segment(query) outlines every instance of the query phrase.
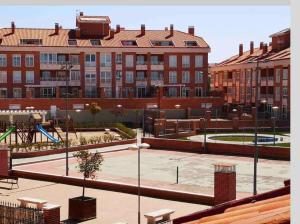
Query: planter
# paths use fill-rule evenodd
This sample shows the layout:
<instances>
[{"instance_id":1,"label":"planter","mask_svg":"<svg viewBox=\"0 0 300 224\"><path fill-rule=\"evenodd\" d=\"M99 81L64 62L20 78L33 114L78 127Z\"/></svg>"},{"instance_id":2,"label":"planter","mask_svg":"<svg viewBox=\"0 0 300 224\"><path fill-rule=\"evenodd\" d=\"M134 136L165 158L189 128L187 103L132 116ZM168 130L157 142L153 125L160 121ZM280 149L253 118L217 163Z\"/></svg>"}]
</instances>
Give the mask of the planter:
<instances>
[{"instance_id":1,"label":"planter","mask_svg":"<svg viewBox=\"0 0 300 224\"><path fill-rule=\"evenodd\" d=\"M70 198L69 201L69 220L79 221L83 221L96 218L96 198L88 197L84 197L83 199L80 195L80 197Z\"/></svg>"}]
</instances>

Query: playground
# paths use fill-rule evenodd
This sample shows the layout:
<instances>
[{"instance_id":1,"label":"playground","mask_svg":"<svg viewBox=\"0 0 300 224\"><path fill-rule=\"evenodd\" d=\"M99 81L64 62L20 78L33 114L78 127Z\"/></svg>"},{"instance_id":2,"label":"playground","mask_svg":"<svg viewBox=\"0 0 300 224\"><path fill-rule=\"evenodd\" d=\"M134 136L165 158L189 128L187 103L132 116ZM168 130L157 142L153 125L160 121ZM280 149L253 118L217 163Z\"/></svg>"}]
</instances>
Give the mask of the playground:
<instances>
[{"instance_id":1,"label":"playground","mask_svg":"<svg viewBox=\"0 0 300 224\"><path fill-rule=\"evenodd\" d=\"M253 172L253 159L244 157L187 153L170 151L145 149L141 151L141 184L145 186L197 193L206 194L213 194L214 178L214 168L213 164L220 163L231 163L236 164L237 176L237 197L239 198L252 194ZM97 180L105 180L119 182L129 184L137 184L137 151L133 150L124 150L119 151L103 153L104 161L101 172L97 175ZM258 165L258 192L260 193L272 190L281 187L284 180L290 178L289 161L285 161L260 159ZM39 162L31 164L14 166L14 170L21 170L58 175L65 175L65 158L52 161L44 162ZM75 158L69 158L70 176L81 177L76 168L77 163ZM178 165L178 184L176 173Z\"/></svg>"}]
</instances>

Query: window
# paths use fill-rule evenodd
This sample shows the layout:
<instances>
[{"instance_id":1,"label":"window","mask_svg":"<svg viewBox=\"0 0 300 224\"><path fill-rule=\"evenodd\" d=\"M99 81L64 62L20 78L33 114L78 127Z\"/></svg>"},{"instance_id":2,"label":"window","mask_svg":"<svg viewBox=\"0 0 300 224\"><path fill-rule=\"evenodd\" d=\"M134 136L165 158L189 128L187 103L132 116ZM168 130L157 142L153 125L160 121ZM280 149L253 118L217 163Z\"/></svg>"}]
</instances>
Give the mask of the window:
<instances>
[{"instance_id":1,"label":"window","mask_svg":"<svg viewBox=\"0 0 300 224\"><path fill-rule=\"evenodd\" d=\"M203 67L203 56L201 55L196 55L195 58L195 66L196 68L200 68Z\"/></svg>"},{"instance_id":2,"label":"window","mask_svg":"<svg viewBox=\"0 0 300 224\"><path fill-rule=\"evenodd\" d=\"M283 87L282 90L282 96L284 97L288 96L288 88L287 87Z\"/></svg>"},{"instance_id":3,"label":"window","mask_svg":"<svg viewBox=\"0 0 300 224\"><path fill-rule=\"evenodd\" d=\"M101 72L100 75L100 82L103 83L111 83L111 81L112 77L111 72Z\"/></svg>"},{"instance_id":4,"label":"window","mask_svg":"<svg viewBox=\"0 0 300 224\"><path fill-rule=\"evenodd\" d=\"M94 54L86 54L85 57L85 66L90 67L95 67L96 65L96 55Z\"/></svg>"},{"instance_id":5,"label":"window","mask_svg":"<svg viewBox=\"0 0 300 224\"><path fill-rule=\"evenodd\" d=\"M7 88L0 88L0 98L7 98Z\"/></svg>"},{"instance_id":6,"label":"window","mask_svg":"<svg viewBox=\"0 0 300 224\"><path fill-rule=\"evenodd\" d=\"M145 65L146 64L145 57L144 55L137 55L137 65Z\"/></svg>"},{"instance_id":7,"label":"window","mask_svg":"<svg viewBox=\"0 0 300 224\"><path fill-rule=\"evenodd\" d=\"M159 55L152 55L151 58L151 64L154 65L163 65L163 59L162 55L158 56Z\"/></svg>"},{"instance_id":8,"label":"window","mask_svg":"<svg viewBox=\"0 0 300 224\"><path fill-rule=\"evenodd\" d=\"M276 83L280 83L281 79L281 69L275 69L275 81Z\"/></svg>"},{"instance_id":9,"label":"window","mask_svg":"<svg viewBox=\"0 0 300 224\"><path fill-rule=\"evenodd\" d=\"M68 45L72 46L76 46L77 44L77 40L75 39L69 39L68 41Z\"/></svg>"},{"instance_id":10,"label":"window","mask_svg":"<svg viewBox=\"0 0 300 224\"><path fill-rule=\"evenodd\" d=\"M285 80L288 80L288 68L283 68L283 78L281 79Z\"/></svg>"},{"instance_id":11,"label":"window","mask_svg":"<svg viewBox=\"0 0 300 224\"><path fill-rule=\"evenodd\" d=\"M116 54L116 64L122 64L122 54Z\"/></svg>"},{"instance_id":12,"label":"window","mask_svg":"<svg viewBox=\"0 0 300 224\"><path fill-rule=\"evenodd\" d=\"M26 82L27 84L31 84L34 83L34 71L26 71Z\"/></svg>"},{"instance_id":13,"label":"window","mask_svg":"<svg viewBox=\"0 0 300 224\"><path fill-rule=\"evenodd\" d=\"M13 67L21 67L21 55L13 55Z\"/></svg>"},{"instance_id":14,"label":"window","mask_svg":"<svg viewBox=\"0 0 300 224\"><path fill-rule=\"evenodd\" d=\"M79 65L80 63L80 59L79 55L70 55L70 59L72 64L75 65Z\"/></svg>"},{"instance_id":15,"label":"window","mask_svg":"<svg viewBox=\"0 0 300 224\"><path fill-rule=\"evenodd\" d=\"M76 81L80 80L80 71L73 70L72 69L71 74L70 80Z\"/></svg>"},{"instance_id":16,"label":"window","mask_svg":"<svg viewBox=\"0 0 300 224\"><path fill-rule=\"evenodd\" d=\"M49 53L41 53L40 56L40 60L41 64L56 64L57 62L57 54Z\"/></svg>"},{"instance_id":17,"label":"window","mask_svg":"<svg viewBox=\"0 0 300 224\"><path fill-rule=\"evenodd\" d=\"M126 55L126 59L125 57L126 61L126 67L133 67L133 55Z\"/></svg>"},{"instance_id":18,"label":"window","mask_svg":"<svg viewBox=\"0 0 300 224\"><path fill-rule=\"evenodd\" d=\"M40 88L40 97L43 98L55 98L56 96L56 88L54 87L49 87L45 88Z\"/></svg>"},{"instance_id":19,"label":"window","mask_svg":"<svg viewBox=\"0 0 300 224\"><path fill-rule=\"evenodd\" d=\"M137 74L136 80L141 81L145 81L145 72L141 71L138 71Z\"/></svg>"},{"instance_id":20,"label":"window","mask_svg":"<svg viewBox=\"0 0 300 224\"><path fill-rule=\"evenodd\" d=\"M101 45L101 41L98 39L91 39L90 41L91 45L96 46L100 46Z\"/></svg>"},{"instance_id":21,"label":"window","mask_svg":"<svg viewBox=\"0 0 300 224\"><path fill-rule=\"evenodd\" d=\"M190 72L188 71L183 71L182 74L182 83L190 83Z\"/></svg>"},{"instance_id":22,"label":"window","mask_svg":"<svg viewBox=\"0 0 300 224\"><path fill-rule=\"evenodd\" d=\"M275 87L275 101L280 101L280 96L281 98L280 93L280 87Z\"/></svg>"},{"instance_id":23,"label":"window","mask_svg":"<svg viewBox=\"0 0 300 224\"><path fill-rule=\"evenodd\" d=\"M66 55L57 55L57 61L60 65L61 64L66 62Z\"/></svg>"},{"instance_id":24,"label":"window","mask_svg":"<svg viewBox=\"0 0 300 224\"><path fill-rule=\"evenodd\" d=\"M177 88L175 87L169 87L168 90L168 96L171 97L177 97Z\"/></svg>"},{"instance_id":25,"label":"window","mask_svg":"<svg viewBox=\"0 0 300 224\"><path fill-rule=\"evenodd\" d=\"M137 42L134 40L124 40L120 42L123 44L121 45L126 46L137 46Z\"/></svg>"},{"instance_id":26,"label":"window","mask_svg":"<svg viewBox=\"0 0 300 224\"><path fill-rule=\"evenodd\" d=\"M171 41L151 41L151 44L154 46L174 46L174 43Z\"/></svg>"},{"instance_id":27,"label":"window","mask_svg":"<svg viewBox=\"0 0 300 224\"><path fill-rule=\"evenodd\" d=\"M190 88L188 87L182 87L182 97L189 97L190 93Z\"/></svg>"},{"instance_id":28,"label":"window","mask_svg":"<svg viewBox=\"0 0 300 224\"><path fill-rule=\"evenodd\" d=\"M0 54L0 67L6 67L7 65L7 56L4 54Z\"/></svg>"},{"instance_id":29,"label":"window","mask_svg":"<svg viewBox=\"0 0 300 224\"><path fill-rule=\"evenodd\" d=\"M13 71L13 83L21 83L22 82L21 77L21 71Z\"/></svg>"},{"instance_id":30,"label":"window","mask_svg":"<svg viewBox=\"0 0 300 224\"><path fill-rule=\"evenodd\" d=\"M182 56L182 67L187 68L191 67L190 66L190 56L189 55L186 55Z\"/></svg>"},{"instance_id":31,"label":"window","mask_svg":"<svg viewBox=\"0 0 300 224\"><path fill-rule=\"evenodd\" d=\"M97 97L96 76L96 74L86 73L85 76L85 97L89 98L93 98Z\"/></svg>"},{"instance_id":32,"label":"window","mask_svg":"<svg viewBox=\"0 0 300 224\"><path fill-rule=\"evenodd\" d=\"M201 97L202 95L202 87L196 87L195 90L195 96L197 97Z\"/></svg>"},{"instance_id":33,"label":"window","mask_svg":"<svg viewBox=\"0 0 300 224\"><path fill-rule=\"evenodd\" d=\"M177 72L173 71L170 71L169 74L169 82L170 84L174 84L177 83Z\"/></svg>"},{"instance_id":34,"label":"window","mask_svg":"<svg viewBox=\"0 0 300 224\"><path fill-rule=\"evenodd\" d=\"M154 81L162 80L163 78L162 79L163 73L159 71L151 71L151 80Z\"/></svg>"},{"instance_id":35,"label":"window","mask_svg":"<svg viewBox=\"0 0 300 224\"><path fill-rule=\"evenodd\" d=\"M22 89L20 88L13 88L13 98L22 98Z\"/></svg>"},{"instance_id":36,"label":"window","mask_svg":"<svg viewBox=\"0 0 300 224\"><path fill-rule=\"evenodd\" d=\"M128 97L132 95L132 97L134 93L134 89L131 87L126 87L125 90L125 97Z\"/></svg>"},{"instance_id":37,"label":"window","mask_svg":"<svg viewBox=\"0 0 300 224\"><path fill-rule=\"evenodd\" d=\"M101 67L111 67L111 54L109 53L101 53L100 58L100 63Z\"/></svg>"},{"instance_id":38,"label":"window","mask_svg":"<svg viewBox=\"0 0 300 224\"><path fill-rule=\"evenodd\" d=\"M96 86L96 74L94 74L86 73L85 76L85 85L94 86Z\"/></svg>"},{"instance_id":39,"label":"window","mask_svg":"<svg viewBox=\"0 0 300 224\"><path fill-rule=\"evenodd\" d=\"M25 66L28 67L34 67L34 55L26 55L25 58Z\"/></svg>"},{"instance_id":40,"label":"window","mask_svg":"<svg viewBox=\"0 0 300 224\"><path fill-rule=\"evenodd\" d=\"M47 81L51 80L51 75L50 71L42 71L41 74L41 81Z\"/></svg>"},{"instance_id":41,"label":"window","mask_svg":"<svg viewBox=\"0 0 300 224\"><path fill-rule=\"evenodd\" d=\"M122 81L122 71L120 70L116 70L116 81Z\"/></svg>"},{"instance_id":42,"label":"window","mask_svg":"<svg viewBox=\"0 0 300 224\"><path fill-rule=\"evenodd\" d=\"M175 55L170 55L169 58L169 67L174 68L178 67L177 66L177 56Z\"/></svg>"},{"instance_id":43,"label":"window","mask_svg":"<svg viewBox=\"0 0 300 224\"><path fill-rule=\"evenodd\" d=\"M42 39L20 39L20 44L23 45L42 45Z\"/></svg>"},{"instance_id":44,"label":"window","mask_svg":"<svg viewBox=\"0 0 300 224\"><path fill-rule=\"evenodd\" d=\"M185 42L185 46L192 47L198 46L198 43L195 41L183 41Z\"/></svg>"},{"instance_id":45,"label":"window","mask_svg":"<svg viewBox=\"0 0 300 224\"><path fill-rule=\"evenodd\" d=\"M7 72L5 71L0 71L0 83L7 83Z\"/></svg>"},{"instance_id":46,"label":"window","mask_svg":"<svg viewBox=\"0 0 300 224\"><path fill-rule=\"evenodd\" d=\"M133 77L133 72L131 71L126 71L126 83L133 83L134 82Z\"/></svg>"},{"instance_id":47,"label":"window","mask_svg":"<svg viewBox=\"0 0 300 224\"><path fill-rule=\"evenodd\" d=\"M203 83L203 72L201 71L196 71L195 74L195 83Z\"/></svg>"},{"instance_id":48,"label":"window","mask_svg":"<svg viewBox=\"0 0 300 224\"><path fill-rule=\"evenodd\" d=\"M110 87L104 87L103 89L104 93L104 97L112 97L112 88Z\"/></svg>"}]
</instances>

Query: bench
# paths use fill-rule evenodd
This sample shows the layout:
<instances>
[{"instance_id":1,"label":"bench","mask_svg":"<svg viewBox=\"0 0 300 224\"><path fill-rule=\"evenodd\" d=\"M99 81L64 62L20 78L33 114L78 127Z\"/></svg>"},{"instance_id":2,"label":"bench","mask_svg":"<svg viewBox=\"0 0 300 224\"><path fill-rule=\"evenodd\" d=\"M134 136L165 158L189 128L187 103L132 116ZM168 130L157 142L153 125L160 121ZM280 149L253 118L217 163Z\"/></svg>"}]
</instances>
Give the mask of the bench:
<instances>
[{"instance_id":1,"label":"bench","mask_svg":"<svg viewBox=\"0 0 300 224\"><path fill-rule=\"evenodd\" d=\"M170 215L175 212L175 210L169 209L162 209L160 210L159 210L145 214L144 216L145 216L147 220L147 224L155 224L158 222L156 221L162 222L166 221L170 221ZM163 218L160 220L156 220L160 218Z\"/></svg>"},{"instance_id":2,"label":"bench","mask_svg":"<svg viewBox=\"0 0 300 224\"><path fill-rule=\"evenodd\" d=\"M42 209L45 204L47 204L47 201L42 199L38 199L27 197L23 197L16 199L21 202L20 206L23 207L27 207L27 205L28 203L35 204L38 209Z\"/></svg>"},{"instance_id":3,"label":"bench","mask_svg":"<svg viewBox=\"0 0 300 224\"><path fill-rule=\"evenodd\" d=\"M12 176L0 176L0 182L5 183L11 184L11 190L13 186L15 183L19 189L18 181L18 177ZM7 181L2 181L2 180L6 180Z\"/></svg>"}]
</instances>

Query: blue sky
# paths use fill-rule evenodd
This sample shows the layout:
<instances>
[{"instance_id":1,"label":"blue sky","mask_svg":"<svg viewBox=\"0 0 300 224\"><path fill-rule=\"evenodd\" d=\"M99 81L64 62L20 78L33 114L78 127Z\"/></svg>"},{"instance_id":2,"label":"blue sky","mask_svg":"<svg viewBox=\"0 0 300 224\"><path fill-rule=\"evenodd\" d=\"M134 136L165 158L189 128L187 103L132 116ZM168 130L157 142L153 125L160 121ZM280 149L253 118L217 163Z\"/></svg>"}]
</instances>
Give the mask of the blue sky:
<instances>
[{"instance_id":1,"label":"blue sky","mask_svg":"<svg viewBox=\"0 0 300 224\"><path fill-rule=\"evenodd\" d=\"M183 31L187 31L189 25L195 26L196 34L203 37L211 47L211 52L209 55L209 63L218 62L238 53L238 43L244 43L244 50L249 49L249 43L252 39L257 47L260 41L270 42L269 35L283 29L290 27L290 8L287 6L1 6L0 12L1 18L0 23L0 27L9 27L11 21L15 21L17 27L34 27L39 28L54 27L54 23L58 22L65 28L75 28L75 19L76 11L82 11L87 15L108 15L111 19L113 28L117 23L129 29L139 29L141 24L146 24L146 29L163 29L170 24L174 24L174 28Z\"/></svg>"}]
</instances>

